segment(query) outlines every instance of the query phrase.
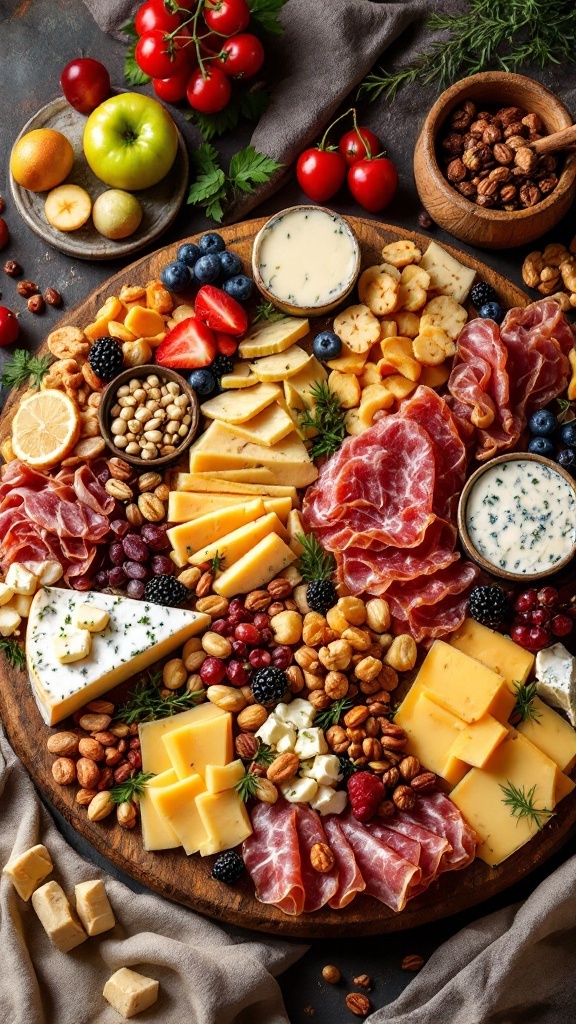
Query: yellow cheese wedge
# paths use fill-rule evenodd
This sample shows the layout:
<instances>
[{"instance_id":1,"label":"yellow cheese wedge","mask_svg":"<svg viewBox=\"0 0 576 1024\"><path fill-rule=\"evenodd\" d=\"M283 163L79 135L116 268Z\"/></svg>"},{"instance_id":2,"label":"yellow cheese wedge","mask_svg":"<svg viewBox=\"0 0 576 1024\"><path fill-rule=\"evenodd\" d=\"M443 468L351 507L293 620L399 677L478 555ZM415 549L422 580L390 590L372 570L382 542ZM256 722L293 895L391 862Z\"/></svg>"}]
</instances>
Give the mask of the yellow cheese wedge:
<instances>
[{"instance_id":1,"label":"yellow cheese wedge","mask_svg":"<svg viewBox=\"0 0 576 1024\"><path fill-rule=\"evenodd\" d=\"M263 498L264 509L266 513L274 512L276 514L283 524L286 524L287 518L292 506L292 499L289 497L272 497L268 498Z\"/></svg>"},{"instance_id":2,"label":"yellow cheese wedge","mask_svg":"<svg viewBox=\"0 0 576 1024\"><path fill-rule=\"evenodd\" d=\"M149 780L140 799L139 803L143 844L145 850L152 851L178 848L181 843L176 833L168 821L157 810L150 794L151 789L161 788L172 785L178 781L175 771L171 768Z\"/></svg>"},{"instance_id":3,"label":"yellow cheese wedge","mask_svg":"<svg viewBox=\"0 0 576 1024\"><path fill-rule=\"evenodd\" d=\"M248 441L238 436L232 427L218 421L213 421L208 429L190 448L190 469L191 473L224 469L247 468L254 466L267 468L272 473L276 484L304 487L316 479L318 472L301 440L294 431L281 441L269 448Z\"/></svg>"},{"instance_id":4,"label":"yellow cheese wedge","mask_svg":"<svg viewBox=\"0 0 576 1024\"><path fill-rule=\"evenodd\" d=\"M258 498L253 500L242 502L234 506L204 515L191 522L185 522L168 530L167 535L174 552L178 559L180 565L184 565L189 557L196 551L213 541L217 540L247 523L251 522L264 515L265 511L262 500Z\"/></svg>"},{"instance_id":5,"label":"yellow cheese wedge","mask_svg":"<svg viewBox=\"0 0 576 1024\"><path fill-rule=\"evenodd\" d=\"M206 788L209 793L216 793L224 791L228 789L233 789L238 781L244 776L245 772L243 763L239 758L224 766L214 765L207 765L206 770Z\"/></svg>"},{"instance_id":6,"label":"yellow cheese wedge","mask_svg":"<svg viewBox=\"0 0 576 1024\"><path fill-rule=\"evenodd\" d=\"M503 677L512 690L514 681L525 683L531 673L534 663L534 655L513 642L510 638L479 623L468 617L462 625L451 637L450 644L468 656L477 660Z\"/></svg>"},{"instance_id":7,"label":"yellow cheese wedge","mask_svg":"<svg viewBox=\"0 0 576 1024\"><path fill-rule=\"evenodd\" d=\"M164 736L193 724L198 724L224 717L230 717L228 713L209 702L207 702L172 716L139 725L139 735L141 747L142 765L143 772L147 773L152 772L156 777L173 768L169 757L163 742Z\"/></svg>"},{"instance_id":8,"label":"yellow cheese wedge","mask_svg":"<svg viewBox=\"0 0 576 1024\"><path fill-rule=\"evenodd\" d=\"M495 749L508 736L508 729L489 714L484 716L471 724L466 723L462 730L455 739L450 752L452 756L461 760L472 766L483 768Z\"/></svg>"},{"instance_id":9,"label":"yellow cheese wedge","mask_svg":"<svg viewBox=\"0 0 576 1024\"><path fill-rule=\"evenodd\" d=\"M312 355L306 365L296 374L290 377L290 384L291 392L296 392L306 405L314 404L314 397L310 389L315 385L327 380L328 374L322 364Z\"/></svg>"},{"instance_id":10,"label":"yellow cheese wedge","mask_svg":"<svg viewBox=\"0 0 576 1024\"><path fill-rule=\"evenodd\" d=\"M465 723L449 711L439 706L422 693L408 712L403 702L395 717L395 722L404 729L408 737L407 752L417 757L427 768L446 780L451 785L456 785L469 769L469 765L453 756L451 752L454 744Z\"/></svg>"},{"instance_id":11,"label":"yellow cheese wedge","mask_svg":"<svg viewBox=\"0 0 576 1024\"><path fill-rule=\"evenodd\" d=\"M298 499L296 487L268 483L264 484L230 480L222 480L217 477L207 474L189 473L177 473L175 480L175 491L189 491L253 496L260 495L283 497L288 496L296 503Z\"/></svg>"},{"instance_id":12,"label":"yellow cheese wedge","mask_svg":"<svg viewBox=\"0 0 576 1024\"><path fill-rule=\"evenodd\" d=\"M244 594L264 586L278 574L296 559L296 555L277 534L272 533L260 541L256 546L222 574L213 584L214 591L222 596L230 598L238 594Z\"/></svg>"},{"instance_id":13,"label":"yellow cheese wedge","mask_svg":"<svg viewBox=\"0 0 576 1024\"><path fill-rule=\"evenodd\" d=\"M474 281L476 274L474 270L464 266L436 242L431 242L418 265L430 275L430 288L436 294L442 294L450 296L460 303L464 301Z\"/></svg>"},{"instance_id":14,"label":"yellow cheese wedge","mask_svg":"<svg viewBox=\"0 0 576 1024\"><path fill-rule=\"evenodd\" d=\"M242 389L250 387L258 383L258 379L255 374L251 371L249 363L240 362L234 365L233 370L231 374L223 375L220 382L223 389Z\"/></svg>"},{"instance_id":15,"label":"yellow cheese wedge","mask_svg":"<svg viewBox=\"0 0 576 1024\"><path fill-rule=\"evenodd\" d=\"M555 805L557 804L574 790L576 783L570 778L559 770L556 777L555 798Z\"/></svg>"},{"instance_id":16,"label":"yellow cheese wedge","mask_svg":"<svg viewBox=\"0 0 576 1024\"><path fill-rule=\"evenodd\" d=\"M233 752L232 739L231 716L226 712L224 716L213 717L187 724L178 729L165 733L162 740L173 768L180 779L184 779L196 774L204 777L207 764L224 765L232 759Z\"/></svg>"},{"instance_id":17,"label":"yellow cheese wedge","mask_svg":"<svg viewBox=\"0 0 576 1024\"><path fill-rule=\"evenodd\" d=\"M257 415L241 424L236 424L235 430L238 435L245 438L249 441L269 447L280 441L295 429L292 418L280 405L275 402Z\"/></svg>"},{"instance_id":18,"label":"yellow cheese wedge","mask_svg":"<svg viewBox=\"0 0 576 1024\"><path fill-rule=\"evenodd\" d=\"M199 493L192 492L170 491L168 505L168 521L175 523L187 522L204 516L209 513L244 503L245 499L243 495L233 494L223 494L207 492Z\"/></svg>"},{"instance_id":19,"label":"yellow cheese wedge","mask_svg":"<svg viewBox=\"0 0 576 1024\"><path fill-rule=\"evenodd\" d=\"M205 856L215 854L235 847L251 834L252 828L244 803L237 793L232 788L219 793L201 793L196 800L196 806L205 829L208 835L208 839L200 848L200 855Z\"/></svg>"},{"instance_id":20,"label":"yellow cheese wedge","mask_svg":"<svg viewBox=\"0 0 576 1024\"><path fill-rule=\"evenodd\" d=\"M287 538L287 531L275 513L270 513L250 523L246 524L235 531L195 552L188 560L191 565L200 565L204 562L211 561L217 554L220 560L220 566L223 571L230 567L265 537L274 532L283 537Z\"/></svg>"},{"instance_id":21,"label":"yellow cheese wedge","mask_svg":"<svg viewBox=\"0 0 576 1024\"><path fill-rule=\"evenodd\" d=\"M152 789L150 793L150 797L159 816L169 824L176 834L187 855L198 852L203 843L209 838L198 812L195 799L206 790L204 781L199 774L194 774L169 786Z\"/></svg>"},{"instance_id":22,"label":"yellow cheese wedge","mask_svg":"<svg viewBox=\"0 0 576 1024\"><path fill-rule=\"evenodd\" d=\"M435 702L467 722L474 722L486 714L491 714L504 723L508 718L515 704L515 698L510 692L502 676L442 641L436 641L427 655L416 680Z\"/></svg>"},{"instance_id":23,"label":"yellow cheese wedge","mask_svg":"<svg viewBox=\"0 0 576 1024\"><path fill-rule=\"evenodd\" d=\"M224 481L242 482L256 484L260 483L269 484L273 484L273 477L269 470L262 467L258 468L254 467L249 469L231 470L216 471L212 473L200 474L200 476L204 475Z\"/></svg>"},{"instance_id":24,"label":"yellow cheese wedge","mask_svg":"<svg viewBox=\"0 0 576 1024\"><path fill-rule=\"evenodd\" d=\"M451 792L451 798L480 839L477 855L488 864L494 866L500 863L531 839L540 829L531 816L519 818L513 815L510 806L504 803L505 795L501 787L514 785L527 794L534 788L532 800L535 810L553 809L557 783L557 765L517 731L511 730L508 736L496 749L485 768L473 768ZM542 814L538 820L542 826L548 821L548 815Z\"/></svg>"},{"instance_id":25,"label":"yellow cheese wedge","mask_svg":"<svg viewBox=\"0 0 576 1024\"><path fill-rule=\"evenodd\" d=\"M281 353L287 349L294 343L304 337L309 332L309 323L307 319L287 317L273 322L265 321L253 326L239 345L238 354L245 359L249 359Z\"/></svg>"},{"instance_id":26,"label":"yellow cheese wedge","mask_svg":"<svg viewBox=\"0 0 576 1024\"><path fill-rule=\"evenodd\" d=\"M297 557L304 553L304 547L298 538L305 535L305 530L298 510L294 508L290 512L287 520L288 544Z\"/></svg>"},{"instance_id":27,"label":"yellow cheese wedge","mask_svg":"<svg viewBox=\"0 0 576 1024\"><path fill-rule=\"evenodd\" d=\"M252 371L261 382L281 382L295 375L309 362L310 356L296 344L287 350L278 354L263 357L249 364Z\"/></svg>"},{"instance_id":28,"label":"yellow cheese wedge","mask_svg":"<svg viewBox=\"0 0 576 1024\"><path fill-rule=\"evenodd\" d=\"M284 399L280 398L277 400L291 418L295 429L301 439L311 438L318 434L318 429L311 427L303 428L301 425L302 416L308 404L308 408L313 412L313 405L306 403L296 390L292 388L289 380L284 382Z\"/></svg>"},{"instance_id":29,"label":"yellow cheese wedge","mask_svg":"<svg viewBox=\"0 0 576 1024\"><path fill-rule=\"evenodd\" d=\"M337 370L343 373L352 373L356 375L361 375L368 358L369 351L359 354L352 351L345 342L343 342L340 356L327 362L327 366L333 370Z\"/></svg>"},{"instance_id":30,"label":"yellow cheese wedge","mask_svg":"<svg viewBox=\"0 0 576 1024\"><path fill-rule=\"evenodd\" d=\"M569 773L576 763L576 731L563 717L536 696L531 704L536 717L525 721L517 726L517 731L529 740L556 763L560 769Z\"/></svg>"},{"instance_id":31,"label":"yellow cheese wedge","mask_svg":"<svg viewBox=\"0 0 576 1024\"><path fill-rule=\"evenodd\" d=\"M200 408L202 413L209 419L222 421L235 425L249 420L273 403L280 391L276 384L259 383L254 386L237 392L233 391L225 391L203 403Z\"/></svg>"}]
</instances>

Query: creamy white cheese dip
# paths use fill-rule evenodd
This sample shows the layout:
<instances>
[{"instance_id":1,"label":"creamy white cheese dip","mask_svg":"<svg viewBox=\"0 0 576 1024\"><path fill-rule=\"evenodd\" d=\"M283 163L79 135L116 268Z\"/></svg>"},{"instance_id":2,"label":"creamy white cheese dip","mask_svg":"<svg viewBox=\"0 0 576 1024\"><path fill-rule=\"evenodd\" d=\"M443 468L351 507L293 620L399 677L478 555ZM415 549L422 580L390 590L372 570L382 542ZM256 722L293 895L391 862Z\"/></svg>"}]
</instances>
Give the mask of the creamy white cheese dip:
<instances>
[{"instance_id":1,"label":"creamy white cheese dip","mask_svg":"<svg viewBox=\"0 0 576 1024\"><path fill-rule=\"evenodd\" d=\"M262 233L258 258L258 269L265 287L280 300L305 308L311 308L332 302L345 293L356 275L357 243L349 227L340 216L323 211L304 208L289 211L274 218Z\"/></svg>"},{"instance_id":2,"label":"creamy white cheese dip","mask_svg":"<svg viewBox=\"0 0 576 1024\"><path fill-rule=\"evenodd\" d=\"M471 490L466 504L465 519L470 541L479 553L497 569L527 576L554 570L570 553L576 541L576 499L574 489L560 473L543 463L519 458L499 463L481 474Z\"/></svg>"}]
</instances>

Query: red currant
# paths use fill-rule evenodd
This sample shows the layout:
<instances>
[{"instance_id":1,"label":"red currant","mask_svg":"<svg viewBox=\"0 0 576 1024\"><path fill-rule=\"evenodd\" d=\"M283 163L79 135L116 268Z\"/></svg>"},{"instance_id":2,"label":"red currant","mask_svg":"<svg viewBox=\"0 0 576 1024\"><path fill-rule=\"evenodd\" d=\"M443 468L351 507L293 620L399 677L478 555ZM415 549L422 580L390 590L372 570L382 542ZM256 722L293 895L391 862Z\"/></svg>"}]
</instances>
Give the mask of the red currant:
<instances>
[{"instance_id":1,"label":"red currant","mask_svg":"<svg viewBox=\"0 0 576 1024\"><path fill-rule=\"evenodd\" d=\"M244 606L242 600L239 598L233 598L230 602L228 608L229 615L233 615L244 610Z\"/></svg>"},{"instance_id":2,"label":"red currant","mask_svg":"<svg viewBox=\"0 0 576 1024\"><path fill-rule=\"evenodd\" d=\"M538 603L538 598L536 590L532 589L519 595L514 604L514 609L519 612L524 612L529 611L537 607Z\"/></svg>"},{"instance_id":3,"label":"red currant","mask_svg":"<svg viewBox=\"0 0 576 1024\"><path fill-rule=\"evenodd\" d=\"M236 657L242 660L246 660L248 653L248 649L246 643L243 641L234 639L232 642L232 651Z\"/></svg>"},{"instance_id":4,"label":"red currant","mask_svg":"<svg viewBox=\"0 0 576 1024\"><path fill-rule=\"evenodd\" d=\"M259 630L252 623L246 622L240 622L236 627L234 633L236 639L253 646L259 645L261 642L261 635Z\"/></svg>"},{"instance_id":5,"label":"red currant","mask_svg":"<svg viewBox=\"0 0 576 1024\"><path fill-rule=\"evenodd\" d=\"M213 621L211 625L211 631L218 633L220 635L225 636L229 628L228 620L222 618Z\"/></svg>"},{"instance_id":6,"label":"red currant","mask_svg":"<svg viewBox=\"0 0 576 1024\"><path fill-rule=\"evenodd\" d=\"M288 646L284 645L277 645L272 652L272 665L277 668L284 670L292 663L293 657L292 649Z\"/></svg>"},{"instance_id":7,"label":"red currant","mask_svg":"<svg viewBox=\"0 0 576 1024\"><path fill-rule=\"evenodd\" d=\"M251 651L248 657L249 662L253 668L257 669L266 667L270 665L272 660L272 656L269 651L258 648Z\"/></svg>"},{"instance_id":8,"label":"red currant","mask_svg":"<svg viewBox=\"0 0 576 1024\"><path fill-rule=\"evenodd\" d=\"M515 623L521 623L519 624L528 623L532 623L532 612L526 611L528 612L518 612L515 619Z\"/></svg>"},{"instance_id":9,"label":"red currant","mask_svg":"<svg viewBox=\"0 0 576 1024\"><path fill-rule=\"evenodd\" d=\"M265 613L257 613L254 617L253 622L257 629L261 629L266 628L270 625L270 616Z\"/></svg>"},{"instance_id":10,"label":"red currant","mask_svg":"<svg viewBox=\"0 0 576 1024\"><path fill-rule=\"evenodd\" d=\"M540 607L529 613L530 620L534 625L541 626L548 622L550 618L550 613L546 607Z\"/></svg>"},{"instance_id":11,"label":"red currant","mask_svg":"<svg viewBox=\"0 0 576 1024\"><path fill-rule=\"evenodd\" d=\"M537 600L542 605L553 607L557 605L559 601L559 596L558 591L554 588L548 586L540 589L537 594Z\"/></svg>"},{"instance_id":12,"label":"red currant","mask_svg":"<svg viewBox=\"0 0 576 1024\"><path fill-rule=\"evenodd\" d=\"M510 635L513 641L524 648L529 649L530 647L530 629L527 625L521 624L517 624L512 627Z\"/></svg>"},{"instance_id":13,"label":"red currant","mask_svg":"<svg viewBox=\"0 0 576 1024\"><path fill-rule=\"evenodd\" d=\"M572 619L568 615L562 614L558 614L553 617L550 623L550 628L553 635L559 637L567 636L572 631L573 625Z\"/></svg>"},{"instance_id":14,"label":"red currant","mask_svg":"<svg viewBox=\"0 0 576 1024\"><path fill-rule=\"evenodd\" d=\"M530 650L539 651L548 645L550 641L549 632L538 626L534 626L530 631Z\"/></svg>"},{"instance_id":15,"label":"red currant","mask_svg":"<svg viewBox=\"0 0 576 1024\"><path fill-rule=\"evenodd\" d=\"M244 663L234 660L230 660L226 666L226 675L231 684L238 687L246 685L249 679L249 672Z\"/></svg>"},{"instance_id":16,"label":"red currant","mask_svg":"<svg viewBox=\"0 0 576 1024\"><path fill-rule=\"evenodd\" d=\"M221 683L226 673L226 664L219 658L210 656L205 659L200 668L199 673L203 683L208 686Z\"/></svg>"}]
</instances>

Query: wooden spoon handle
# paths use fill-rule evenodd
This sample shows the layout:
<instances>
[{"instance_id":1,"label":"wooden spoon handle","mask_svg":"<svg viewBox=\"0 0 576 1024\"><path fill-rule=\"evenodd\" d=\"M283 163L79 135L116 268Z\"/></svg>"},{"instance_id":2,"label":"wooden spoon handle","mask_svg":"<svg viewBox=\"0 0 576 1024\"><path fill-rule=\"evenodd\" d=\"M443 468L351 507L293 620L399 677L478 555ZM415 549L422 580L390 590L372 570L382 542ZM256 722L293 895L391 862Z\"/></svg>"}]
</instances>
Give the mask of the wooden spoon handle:
<instances>
[{"instance_id":1,"label":"wooden spoon handle","mask_svg":"<svg viewBox=\"0 0 576 1024\"><path fill-rule=\"evenodd\" d=\"M566 148L576 143L576 124L558 132L554 133L532 143L531 146L534 152L540 155L561 150Z\"/></svg>"}]
</instances>

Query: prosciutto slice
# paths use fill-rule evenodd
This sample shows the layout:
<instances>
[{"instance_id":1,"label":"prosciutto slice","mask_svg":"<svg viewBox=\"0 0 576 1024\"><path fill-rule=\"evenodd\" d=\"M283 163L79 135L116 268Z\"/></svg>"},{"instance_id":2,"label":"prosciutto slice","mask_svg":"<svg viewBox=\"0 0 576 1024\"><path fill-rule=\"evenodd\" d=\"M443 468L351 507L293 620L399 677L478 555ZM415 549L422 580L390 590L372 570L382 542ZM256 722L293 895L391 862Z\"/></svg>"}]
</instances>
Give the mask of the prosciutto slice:
<instances>
[{"instance_id":1,"label":"prosciutto slice","mask_svg":"<svg viewBox=\"0 0 576 1024\"><path fill-rule=\"evenodd\" d=\"M321 823L319 815L308 804L296 804L296 826L299 841L301 865L301 875L305 893L304 912L312 912L319 909L331 900L337 893L339 886L339 879L337 866L327 873L319 873L312 867L311 860L312 847L317 843L328 844L327 836Z\"/></svg>"},{"instance_id":2,"label":"prosciutto slice","mask_svg":"<svg viewBox=\"0 0 576 1024\"><path fill-rule=\"evenodd\" d=\"M437 836L443 837L447 841L448 847L444 852L438 866L438 874L444 871L462 869L474 860L477 841L476 835L463 819L457 807L443 793L432 793L426 800L419 800L412 811L403 813L404 820L428 830Z\"/></svg>"},{"instance_id":3,"label":"prosciutto slice","mask_svg":"<svg viewBox=\"0 0 576 1024\"><path fill-rule=\"evenodd\" d=\"M349 904L357 895L366 889L366 884L358 866L353 850L343 833L336 816L328 816L322 820L328 843L335 857L338 870L338 887L335 893L329 901L329 906L333 909L341 909Z\"/></svg>"},{"instance_id":4,"label":"prosciutto slice","mask_svg":"<svg viewBox=\"0 0 576 1024\"><path fill-rule=\"evenodd\" d=\"M279 799L275 805L258 803L251 813L253 832L244 842L242 852L246 867L254 882L257 899L264 903L273 904L290 916L300 915L304 909L306 897L301 869L301 860L298 833L296 825L297 809L295 805Z\"/></svg>"},{"instance_id":5,"label":"prosciutto slice","mask_svg":"<svg viewBox=\"0 0 576 1024\"><path fill-rule=\"evenodd\" d=\"M451 851L451 846L445 837L438 835L408 819L405 812L386 821L385 825L377 827L384 828L405 841L409 841L418 845L419 849L419 857L418 864L422 873L419 889L423 890L428 887L431 882L435 880L439 872L443 857Z\"/></svg>"},{"instance_id":6,"label":"prosciutto slice","mask_svg":"<svg viewBox=\"0 0 576 1024\"><path fill-rule=\"evenodd\" d=\"M421 870L375 836L349 813L339 817L339 824L346 838L354 851L355 857L366 883L365 893L373 896L397 913L404 908L413 888L419 884L421 877Z\"/></svg>"},{"instance_id":7,"label":"prosciutto slice","mask_svg":"<svg viewBox=\"0 0 576 1024\"><path fill-rule=\"evenodd\" d=\"M422 580L417 579L404 584L392 583L386 592L386 598L390 603L395 622L395 628L397 632L409 631L418 642L431 638L438 638L449 632L456 630L463 621L466 613L468 592L479 575L479 569L472 563L458 560Z\"/></svg>"}]
</instances>

